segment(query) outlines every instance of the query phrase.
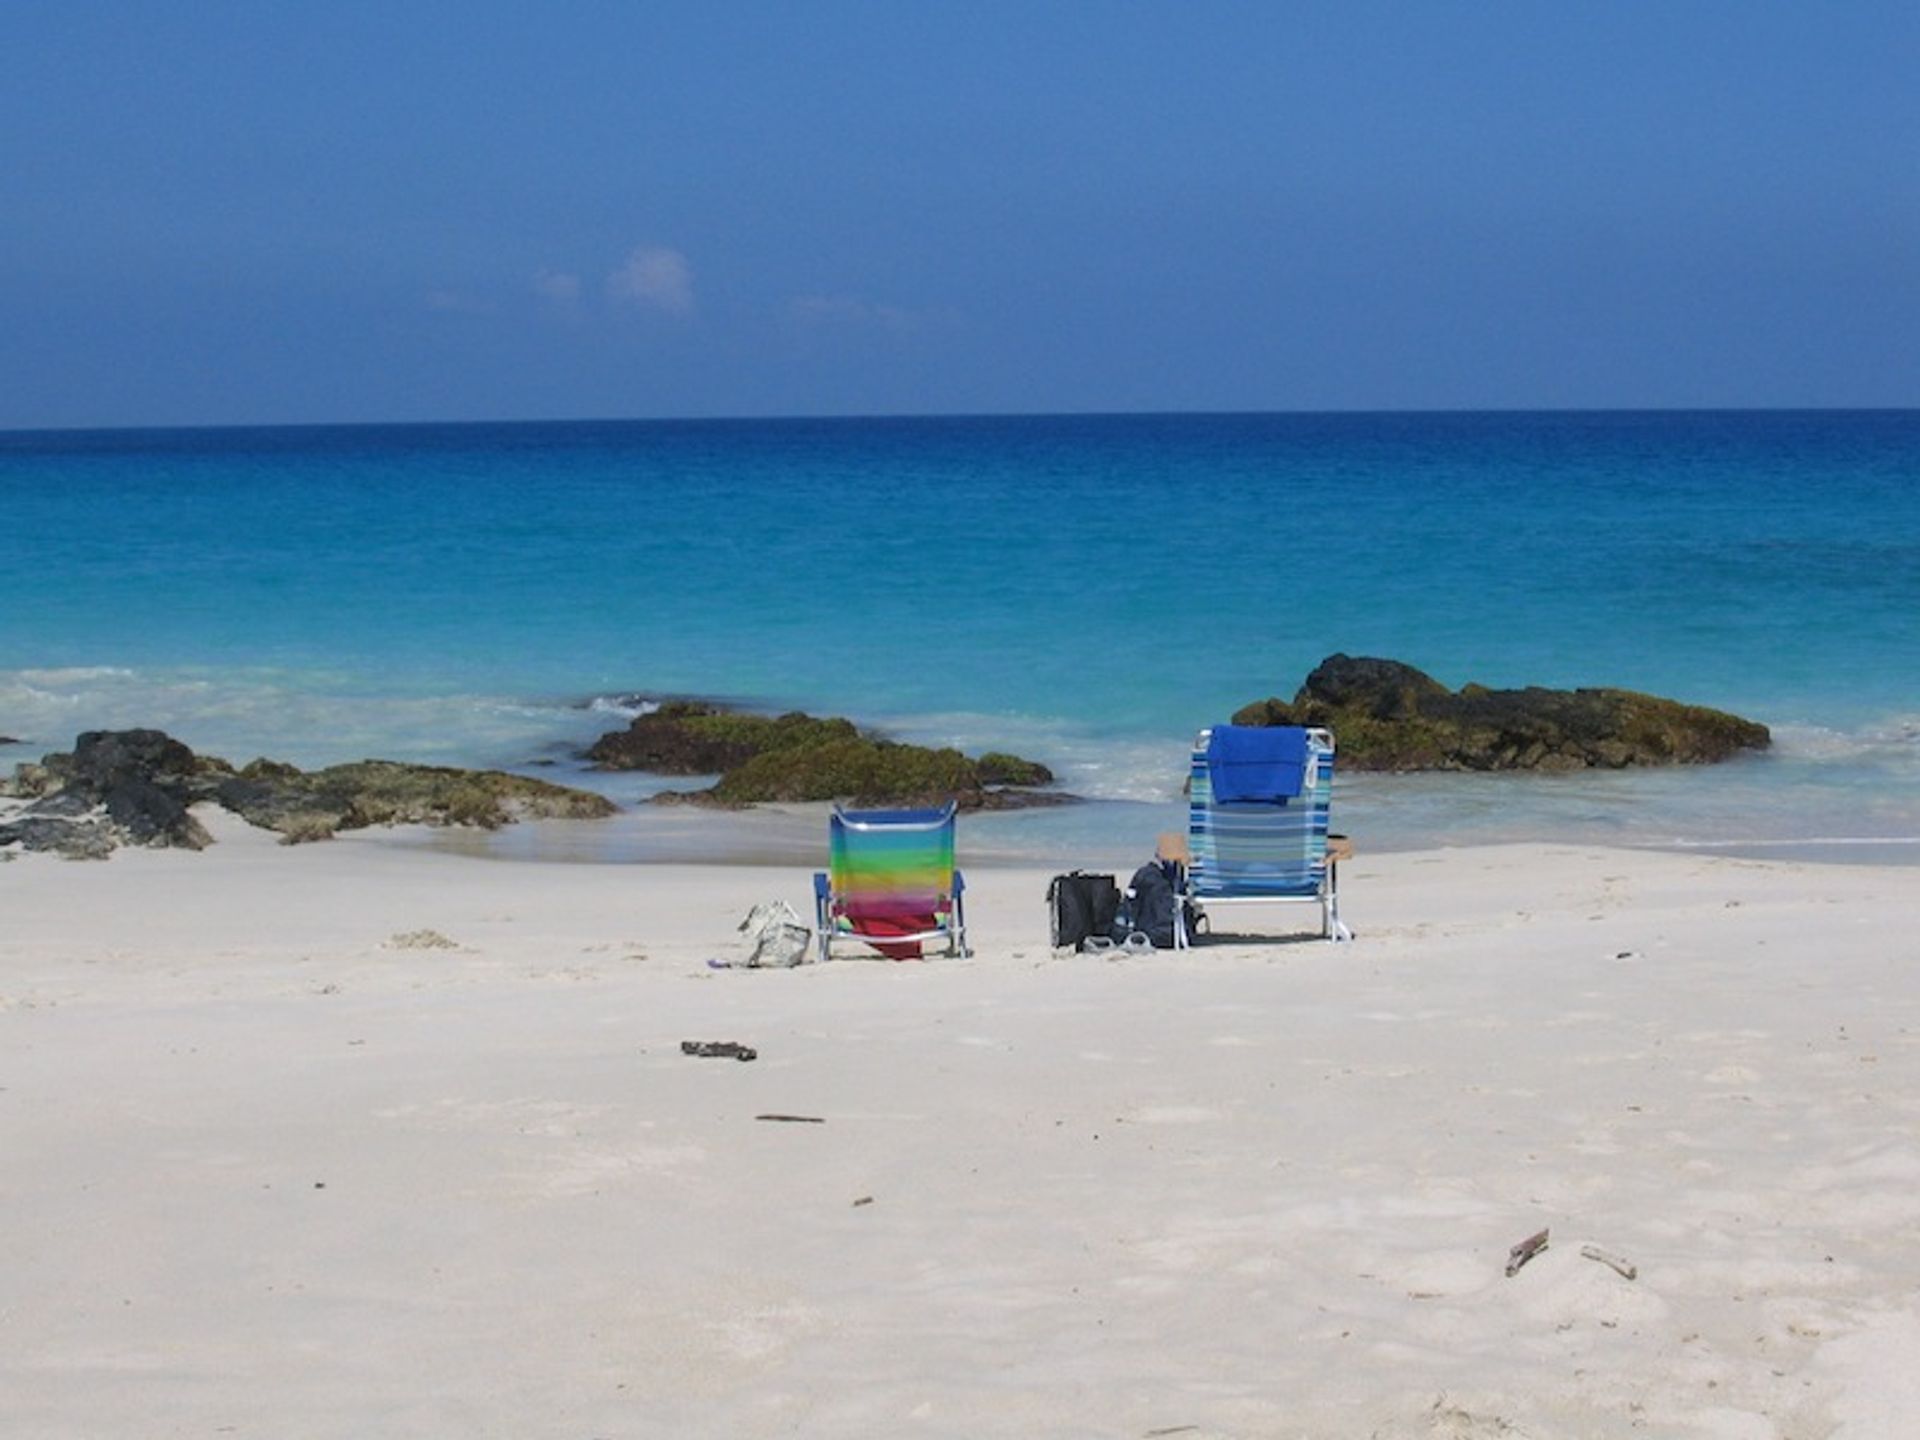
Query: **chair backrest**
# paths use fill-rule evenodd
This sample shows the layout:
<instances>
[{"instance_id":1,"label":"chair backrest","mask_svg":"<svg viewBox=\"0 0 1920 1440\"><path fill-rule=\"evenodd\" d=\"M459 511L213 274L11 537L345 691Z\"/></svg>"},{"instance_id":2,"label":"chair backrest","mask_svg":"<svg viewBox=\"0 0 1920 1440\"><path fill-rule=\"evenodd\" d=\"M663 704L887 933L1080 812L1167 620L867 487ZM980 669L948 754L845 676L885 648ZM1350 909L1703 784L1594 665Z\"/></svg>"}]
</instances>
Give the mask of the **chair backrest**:
<instances>
[{"instance_id":1,"label":"chair backrest","mask_svg":"<svg viewBox=\"0 0 1920 1440\"><path fill-rule=\"evenodd\" d=\"M1294 752L1305 759L1298 769L1298 793L1285 798L1254 800L1215 800L1214 774L1223 747L1214 745L1214 728L1200 731L1191 756L1189 820L1189 882L1191 893L1202 898L1306 897L1318 894L1325 876L1335 743L1329 730L1297 727L1275 741L1295 740Z\"/></svg>"},{"instance_id":2,"label":"chair backrest","mask_svg":"<svg viewBox=\"0 0 1920 1440\"><path fill-rule=\"evenodd\" d=\"M836 807L830 822L829 884L840 912L852 919L942 915L950 908L955 868L955 804L941 808L918 810L845 811Z\"/></svg>"}]
</instances>

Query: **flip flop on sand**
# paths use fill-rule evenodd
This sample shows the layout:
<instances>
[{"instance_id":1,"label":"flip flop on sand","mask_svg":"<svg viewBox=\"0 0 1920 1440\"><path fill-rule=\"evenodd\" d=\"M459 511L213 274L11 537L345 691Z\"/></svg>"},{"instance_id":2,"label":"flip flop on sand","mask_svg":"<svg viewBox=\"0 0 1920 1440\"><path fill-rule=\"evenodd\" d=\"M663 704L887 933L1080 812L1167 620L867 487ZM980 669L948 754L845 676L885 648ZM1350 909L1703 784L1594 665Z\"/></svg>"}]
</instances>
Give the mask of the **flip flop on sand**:
<instances>
[{"instance_id":1,"label":"flip flop on sand","mask_svg":"<svg viewBox=\"0 0 1920 1440\"><path fill-rule=\"evenodd\" d=\"M714 1058L732 1058L742 1061L751 1061L757 1058L757 1052L752 1048L733 1041L698 1041L689 1040L681 1042L681 1053L692 1056Z\"/></svg>"}]
</instances>

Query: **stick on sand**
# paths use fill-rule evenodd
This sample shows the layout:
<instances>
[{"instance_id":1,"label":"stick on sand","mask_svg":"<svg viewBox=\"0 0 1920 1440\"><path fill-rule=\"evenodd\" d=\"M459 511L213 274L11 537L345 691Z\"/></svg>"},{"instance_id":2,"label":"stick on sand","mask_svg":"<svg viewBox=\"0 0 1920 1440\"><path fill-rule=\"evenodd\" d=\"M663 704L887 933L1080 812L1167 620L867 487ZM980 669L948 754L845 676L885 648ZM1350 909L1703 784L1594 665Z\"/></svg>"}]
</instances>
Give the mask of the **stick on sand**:
<instances>
[{"instance_id":1,"label":"stick on sand","mask_svg":"<svg viewBox=\"0 0 1920 1440\"><path fill-rule=\"evenodd\" d=\"M1505 1270L1506 1276L1510 1278L1539 1253L1548 1248L1549 1229L1542 1230L1515 1245L1511 1248Z\"/></svg>"}]
</instances>

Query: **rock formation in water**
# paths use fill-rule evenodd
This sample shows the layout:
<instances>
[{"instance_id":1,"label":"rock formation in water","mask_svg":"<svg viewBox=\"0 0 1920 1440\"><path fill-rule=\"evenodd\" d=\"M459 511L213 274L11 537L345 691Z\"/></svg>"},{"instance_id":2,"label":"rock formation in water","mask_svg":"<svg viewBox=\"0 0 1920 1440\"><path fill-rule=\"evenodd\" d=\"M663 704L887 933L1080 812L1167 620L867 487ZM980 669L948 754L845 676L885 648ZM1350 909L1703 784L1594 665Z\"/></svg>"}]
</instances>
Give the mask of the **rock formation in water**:
<instances>
[{"instance_id":1,"label":"rock formation in water","mask_svg":"<svg viewBox=\"0 0 1920 1440\"><path fill-rule=\"evenodd\" d=\"M1725 712L1626 690L1606 688L1494 690L1470 683L1455 692L1419 670L1399 662L1334 654L1319 664L1290 703L1273 698L1247 705L1233 716L1235 724L1324 726L1335 733L1341 767L1369 771L1464 770L1527 770L1550 771L1717 762L1771 744L1767 727Z\"/></svg>"},{"instance_id":2,"label":"rock formation in water","mask_svg":"<svg viewBox=\"0 0 1920 1440\"><path fill-rule=\"evenodd\" d=\"M265 759L237 769L222 758L195 755L185 744L155 729L83 733L72 750L16 767L12 780L0 781L0 796L29 802L0 826L0 847L52 850L77 858L103 857L119 845L203 849L212 839L187 807L214 802L292 843L327 838L338 830L407 823L495 827L523 818L600 818L617 808L603 796L505 773L367 760L309 772Z\"/></svg>"},{"instance_id":3,"label":"rock formation in water","mask_svg":"<svg viewBox=\"0 0 1920 1440\"><path fill-rule=\"evenodd\" d=\"M663 794L658 801L739 807L757 803L790 803L839 799L869 805L936 804L953 798L965 809L1015 808L1054 803L1073 798L1035 788L1051 784L1054 777L1044 765L995 751L973 760L957 750L905 744L861 732L851 721L793 712L778 716L752 715L696 701L675 701L633 720L625 730L606 733L585 752L599 767L674 775L719 775L718 783L706 790Z\"/></svg>"}]
</instances>

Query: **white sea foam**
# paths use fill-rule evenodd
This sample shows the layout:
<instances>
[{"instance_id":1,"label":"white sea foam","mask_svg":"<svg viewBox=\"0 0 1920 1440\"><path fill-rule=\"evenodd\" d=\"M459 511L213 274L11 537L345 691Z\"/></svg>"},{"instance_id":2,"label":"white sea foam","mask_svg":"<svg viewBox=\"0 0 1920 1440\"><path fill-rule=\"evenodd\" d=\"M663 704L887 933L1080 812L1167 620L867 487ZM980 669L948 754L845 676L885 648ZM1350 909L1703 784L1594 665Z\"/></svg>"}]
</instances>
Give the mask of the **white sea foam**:
<instances>
[{"instance_id":1,"label":"white sea foam","mask_svg":"<svg viewBox=\"0 0 1920 1440\"><path fill-rule=\"evenodd\" d=\"M76 685L95 680L130 677L135 673L123 667L93 666L93 667L31 668L10 672L13 679L23 685L31 687L56 687Z\"/></svg>"},{"instance_id":2,"label":"white sea foam","mask_svg":"<svg viewBox=\"0 0 1920 1440\"><path fill-rule=\"evenodd\" d=\"M659 700L635 694L619 694L615 695L596 695L589 700L585 708L592 713L628 720L658 712L662 706Z\"/></svg>"},{"instance_id":3,"label":"white sea foam","mask_svg":"<svg viewBox=\"0 0 1920 1440\"><path fill-rule=\"evenodd\" d=\"M0 729L39 751L69 748L76 734L85 730L145 727L164 729L198 750L239 761L262 755L307 766L371 757L473 765L525 765L584 743L606 725L578 706L473 694L398 695L373 692L331 677L261 669L212 673L186 670L74 667L60 670L0 671Z\"/></svg>"},{"instance_id":4,"label":"white sea foam","mask_svg":"<svg viewBox=\"0 0 1920 1440\"><path fill-rule=\"evenodd\" d=\"M1920 763L1920 714L1896 714L1875 719L1853 730L1793 722L1773 727L1774 753L1784 759L1802 759L1823 762L1843 762L1855 760Z\"/></svg>"}]
</instances>

